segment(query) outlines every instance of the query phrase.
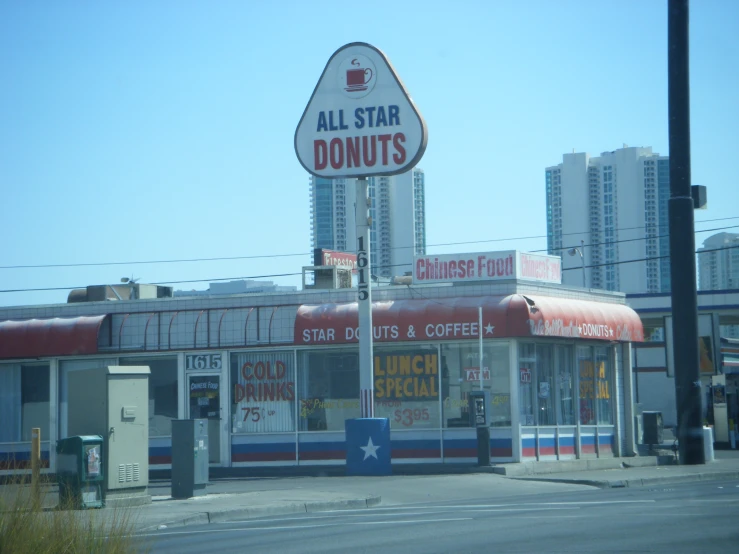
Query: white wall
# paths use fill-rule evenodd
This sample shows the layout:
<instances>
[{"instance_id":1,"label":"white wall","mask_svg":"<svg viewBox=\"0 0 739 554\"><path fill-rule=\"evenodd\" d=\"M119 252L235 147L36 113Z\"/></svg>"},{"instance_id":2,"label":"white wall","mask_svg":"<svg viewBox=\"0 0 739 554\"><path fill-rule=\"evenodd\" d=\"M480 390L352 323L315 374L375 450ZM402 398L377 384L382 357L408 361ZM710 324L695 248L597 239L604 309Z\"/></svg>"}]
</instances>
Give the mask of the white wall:
<instances>
[{"instance_id":1,"label":"white wall","mask_svg":"<svg viewBox=\"0 0 739 554\"><path fill-rule=\"evenodd\" d=\"M390 228L392 275L402 275L406 272L412 272L414 245L415 212L414 207L413 174L412 170L391 178L389 187L390 197L390 214L391 228Z\"/></svg>"},{"instance_id":2,"label":"white wall","mask_svg":"<svg viewBox=\"0 0 739 554\"><path fill-rule=\"evenodd\" d=\"M562 254L563 272L562 282L567 285L582 286L581 258L577 255L573 256L568 255L566 251L569 247L579 247L583 239L586 245L590 243L589 233L588 172L588 164L589 156L585 153L564 154L561 166L562 230L562 245L565 250ZM586 246L585 258L586 266L588 265L588 250ZM588 274L588 284L590 279Z\"/></svg>"}]
</instances>

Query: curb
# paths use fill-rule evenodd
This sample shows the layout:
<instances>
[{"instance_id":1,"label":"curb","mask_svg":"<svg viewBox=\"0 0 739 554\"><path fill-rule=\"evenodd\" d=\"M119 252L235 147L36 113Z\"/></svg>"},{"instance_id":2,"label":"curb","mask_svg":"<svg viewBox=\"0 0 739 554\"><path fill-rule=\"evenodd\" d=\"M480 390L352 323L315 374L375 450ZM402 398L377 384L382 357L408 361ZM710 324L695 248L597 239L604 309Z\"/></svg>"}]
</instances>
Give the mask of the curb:
<instances>
[{"instance_id":1,"label":"curb","mask_svg":"<svg viewBox=\"0 0 739 554\"><path fill-rule=\"evenodd\" d=\"M238 518L250 519L274 515L285 515L326 511L359 509L373 507L381 504L381 497L375 495L364 498L332 501L298 502L280 505L245 508L240 507L236 508L195 513L182 518L145 526L137 530L136 534L146 533L167 528L225 522Z\"/></svg>"},{"instance_id":2,"label":"curb","mask_svg":"<svg viewBox=\"0 0 739 554\"><path fill-rule=\"evenodd\" d=\"M510 477L511 479L518 480L548 482L585 485L603 489L612 488L628 488L682 483L731 479L735 479L739 480L739 471L725 471L723 472L713 472L677 475L672 476L614 480L600 480L576 479L549 477Z\"/></svg>"},{"instance_id":3,"label":"curb","mask_svg":"<svg viewBox=\"0 0 739 554\"><path fill-rule=\"evenodd\" d=\"M662 464L660 459L656 457L622 457L620 458L598 458L560 461L535 461L496 465L492 467L493 473L511 478L515 478L527 476L545 475L576 471L584 471L631 468L654 467L673 464Z\"/></svg>"}]
</instances>

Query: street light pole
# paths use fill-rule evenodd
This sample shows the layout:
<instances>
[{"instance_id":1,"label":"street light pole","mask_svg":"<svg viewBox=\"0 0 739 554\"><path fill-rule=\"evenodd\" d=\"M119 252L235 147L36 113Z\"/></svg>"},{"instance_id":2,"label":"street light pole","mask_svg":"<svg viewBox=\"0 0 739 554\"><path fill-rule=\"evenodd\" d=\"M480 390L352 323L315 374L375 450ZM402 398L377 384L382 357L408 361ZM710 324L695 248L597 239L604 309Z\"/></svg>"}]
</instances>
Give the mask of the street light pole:
<instances>
[{"instance_id":1,"label":"street light pole","mask_svg":"<svg viewBox=\"0 0 739 554\"><path fill-rule=\"evenodd\" d=\"M689 73L689 17L688 0L668 0L668 103L670 168L669 231L672 311L673 315L673 356L675 368L675 379L678 432L679 460L681 464L696 465L705 463L702 422L702 405L698 339L698 328L695 260L694 205L691 193Z\"/></svg>"},{"instance_id":2,"label":"street light pole","mask_svg":"<svg viewBox=\"0 0 739 554\"><path fill-rule=\"evenodd\" d=\"M581 247L580 252L582 271L583 288L587 288L586 279L585 263L584 256L584 240L581 239Z\"/></svg>"},{"instance_id":3,"label":"street light pole","mask_svg":"<svg viewBox=\"0 0 739 554\"><path fill-rule=\"evenodd\" d=\"M572 256L576 255L576 254L580 256L581 260L582 276L582 284L583 288L587 288L586 281L585 263L584 256L584 240L581 240L581 248L570 248L567 253Z\"/></svg>"}]
</instances>

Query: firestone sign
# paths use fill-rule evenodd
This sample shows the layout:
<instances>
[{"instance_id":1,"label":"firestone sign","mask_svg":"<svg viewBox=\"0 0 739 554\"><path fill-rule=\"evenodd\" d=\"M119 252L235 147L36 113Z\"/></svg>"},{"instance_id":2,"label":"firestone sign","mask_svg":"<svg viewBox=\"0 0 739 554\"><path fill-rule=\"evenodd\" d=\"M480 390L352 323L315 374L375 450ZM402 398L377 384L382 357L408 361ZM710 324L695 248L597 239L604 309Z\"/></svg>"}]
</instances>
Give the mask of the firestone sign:
<instances>
[{"instance_id":1,"label":"firestone sign","mask_svg":"<svg viewBox=\"0 0 739 554\"><path fill-rule=\"evenodd\" d=\"M464 282L487 280L523 279L557 284L561 283L561 257L527 253L515 251L451 254L432 256L417 256L414 260L413 283Z\"/></svg>"},{"instance_id":2,"label":"firestone sign","mask_svg":"<svg viewBox=\"0 0 739 554\"><path fill-rule=\"evenodd\" d=\"M368 44L358 42L343 46L332 55L322 74L297 128L294 141L297 157L305 169L315 176L329 178L354 178L372 176L393 175L406 172L416 165L423 155L427 142L427 129L423 119L385 55L378 49Z\"/></svg>"}]
</instances>

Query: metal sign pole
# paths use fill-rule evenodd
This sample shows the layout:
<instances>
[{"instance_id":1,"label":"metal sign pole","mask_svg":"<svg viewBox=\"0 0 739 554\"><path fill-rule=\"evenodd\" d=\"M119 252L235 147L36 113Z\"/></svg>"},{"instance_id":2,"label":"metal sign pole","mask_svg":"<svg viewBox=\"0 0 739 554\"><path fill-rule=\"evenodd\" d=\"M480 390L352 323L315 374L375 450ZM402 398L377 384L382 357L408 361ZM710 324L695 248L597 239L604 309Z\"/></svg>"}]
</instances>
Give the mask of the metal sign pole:
<instances>
[{"instance_id":1,"label":"metal sign pole","mask_svg":"<svg viewBox=\"0 0 739 554\"><path fill-rule=\"evenodd\" d=\"M478 307L478 324L479 346L479 382L480 390L484 390L483 381L483 338L482 315L482 307Z\"/></svg>"},{"instance_id":2,"label":"metal sign pole","mask_svg":"<svg viewBox=\"0 0 739 554\"><path fill-rule=\"evenodd\" d=\"M358 290L358 321L360 392L360 418L374 418L373 341L373 328L371 307L372 303L371 292L371 274L370 237L371 219L369 215L370 202L368 192L368 179L359 177L356 182L356 217Z\"/></svg>"}]
</instances>

